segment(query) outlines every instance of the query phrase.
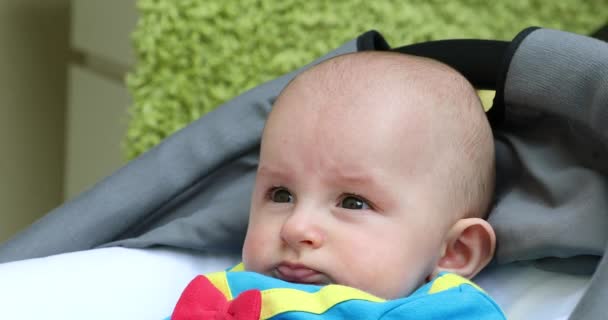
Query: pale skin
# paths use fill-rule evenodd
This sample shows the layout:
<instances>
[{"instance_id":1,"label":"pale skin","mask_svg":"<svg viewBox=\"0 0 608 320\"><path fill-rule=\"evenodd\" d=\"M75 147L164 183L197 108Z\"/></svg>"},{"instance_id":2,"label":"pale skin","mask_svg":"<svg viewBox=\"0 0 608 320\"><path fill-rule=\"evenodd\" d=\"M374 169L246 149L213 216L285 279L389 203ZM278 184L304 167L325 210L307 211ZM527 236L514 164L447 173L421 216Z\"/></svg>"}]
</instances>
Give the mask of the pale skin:
<instances>
[{"instance_id":1,"label":"pale skin","mask_svg":"<svg viewBox=\"0 0 608 320\"><path fill-rule=\"evenodd\" d=\"M462 206L457 193L443 190L459 184L446 183L453 174L467 172L456 169L462 164L471 165L466 158L475 156L470 153L460 156L470 141L483 141L487 159L493 159L492 139L479 139L484 134L491 134L482 111L469 106L455 111L436 107L455 103L449 90L457 91L460 87L450 87L453 82L463 81L455 71L424 59L391 55L354 54L322 64L301 75L284 90L276 102L264 130L258 170L252 200L248 230L243 250L244 269L294 282L320 284L339 284L354 287L386 299L404 297L443 270L471 278L489 262L495 251L495 233L482 217L483 213L471 213L476 206ZM474 114L473 121L464 125L452 120L456 114L469 118L468 112ZM433 81L446 82L441 92L431 91ZM461 148L454 148L454 139L463 143ZM481 129L469 130L478 125Z\"/></svg>"}]
</instances>

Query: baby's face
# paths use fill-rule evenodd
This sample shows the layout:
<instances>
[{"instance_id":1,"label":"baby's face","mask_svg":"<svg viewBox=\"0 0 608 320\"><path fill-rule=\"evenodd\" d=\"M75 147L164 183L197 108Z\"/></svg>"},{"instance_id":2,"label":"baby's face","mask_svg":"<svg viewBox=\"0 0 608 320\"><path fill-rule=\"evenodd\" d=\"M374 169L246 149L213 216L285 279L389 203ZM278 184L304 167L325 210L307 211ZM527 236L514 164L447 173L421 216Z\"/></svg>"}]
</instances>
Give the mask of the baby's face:
<instances>
[{"instance_id":1,"label":"baby's face","mask_svg":"<svg viewBox=\"0 0 608 320\"><path fill-rule=\"evenodd\" d=\"M441 219L442 203L433 191L434 184L429 173L424 166L434 163L429 156L425 120L412 118L412 124L406 124L390 111L392 101L378 101L376 97L351 99L331 97L310 98L314 93L303 90L293 90L278 101L265 129L256 181L252 200L248 232L244 246L243 259L246 269L292 282L316 284L339 284L351 286L388 299L405 296L417 287L432 273L443 249L443 238L449 226ZM389 111L377 113L372 106L383 102ZM344 108L326 108L328 103L344 104Z\"/></svg>"}]
</instances>

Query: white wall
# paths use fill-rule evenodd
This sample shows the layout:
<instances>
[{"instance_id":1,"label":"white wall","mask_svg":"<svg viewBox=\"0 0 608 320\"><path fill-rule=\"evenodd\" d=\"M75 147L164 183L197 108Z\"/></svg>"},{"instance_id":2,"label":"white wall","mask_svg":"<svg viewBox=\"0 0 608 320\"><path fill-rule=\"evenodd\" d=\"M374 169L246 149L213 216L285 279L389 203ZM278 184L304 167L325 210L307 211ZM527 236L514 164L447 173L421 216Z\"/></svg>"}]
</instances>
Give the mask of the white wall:
<instances>
[{"instance_id":1,"label":"white wall","mask_svg":"<svg viewBox=\"0 0 608 320\"><path fill-rule=\"evenodd\" d=\"M0 242L6 239L61 202L63 197L62 191L64 158L64 122L66 101L67 63L69 59L69 0L0 0Z\"/></svg>"}]
</instances>

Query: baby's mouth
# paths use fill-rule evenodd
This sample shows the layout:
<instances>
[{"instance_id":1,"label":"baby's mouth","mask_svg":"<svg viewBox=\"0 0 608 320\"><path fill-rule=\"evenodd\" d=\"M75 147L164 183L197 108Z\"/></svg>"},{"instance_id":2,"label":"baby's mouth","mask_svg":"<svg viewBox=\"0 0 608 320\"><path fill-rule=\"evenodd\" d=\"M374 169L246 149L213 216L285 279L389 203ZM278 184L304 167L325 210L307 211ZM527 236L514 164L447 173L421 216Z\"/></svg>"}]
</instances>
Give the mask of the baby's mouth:
<instances>
[{"instance_id":1,"label":"baby's mouth","mask_svg":"<svg viewBox=\"0 0 608 320\"><path fill-rule=\"evenodd\" d=\"M328 284L327 278L321 273L315 270L309 268L303 265L299 264L287 263L285 262L278 265L273 271L273 275L278 278L287 282L307 284L322 285Z\"/></svg>"}]
</instances>

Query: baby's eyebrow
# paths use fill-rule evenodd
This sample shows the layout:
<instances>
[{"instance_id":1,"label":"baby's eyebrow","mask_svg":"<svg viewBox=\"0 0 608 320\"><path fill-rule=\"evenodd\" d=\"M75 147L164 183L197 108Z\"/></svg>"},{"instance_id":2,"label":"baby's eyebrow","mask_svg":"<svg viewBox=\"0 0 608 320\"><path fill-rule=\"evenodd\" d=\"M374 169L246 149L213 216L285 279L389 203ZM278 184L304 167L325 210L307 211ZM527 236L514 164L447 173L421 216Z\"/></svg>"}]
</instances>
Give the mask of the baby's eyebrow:
<instances>
[{"instance_id":1,"label":"baby's eyebrow","mask_svg":"<svg viewBox=\"0 0 608 320\"><path fill-rule=\"evenodd\" d=\"M340 173L336 173L336 180L337 180L343 183L357 185L376 185L375 179L371 176L369 175L347 174Z\"/></svg>"},{"instance_id":2,"label":"baby's eyebrow","mask_svg":"<svg viewBox=\"0 0 608 320\"><path fill-rule=\"evenodd\" d=\"M361 187L365 187L371 189L376 189L381 186L376 176L372 174L359 172L360 171L345 171L337 170L334 175L333 182L338 183L342 185L351 185Z\"/></svg>"},{"instance_id":3,"label":"baby's eyebrow","mask_svg":"<svg viewBox=\"0 0 608 320\"><path fill-rule=\"evenodd\" d=\"M370 189L374 189L378 188L382 185L376 176L372 174L355 171L335 170L328 176L324 177L328 183L343 186L349 186L366 187ZM264 164L260 164L258 167L257 174L264 177L283 180L289 180L292 176L289 171L284 170L280 167Z\"/></svg>"},{"instance_id":4,"label":"baby's eyebrow","mask_svg":"<svg viewBox=\"0 0 608 320\"><path fill-rule=\"evenodd\" d=\"M277 178L281 178L286 179L289 175L283 170L265 165L259 165L257 172L258 175Z\"/></svg>"}]
</instances>

